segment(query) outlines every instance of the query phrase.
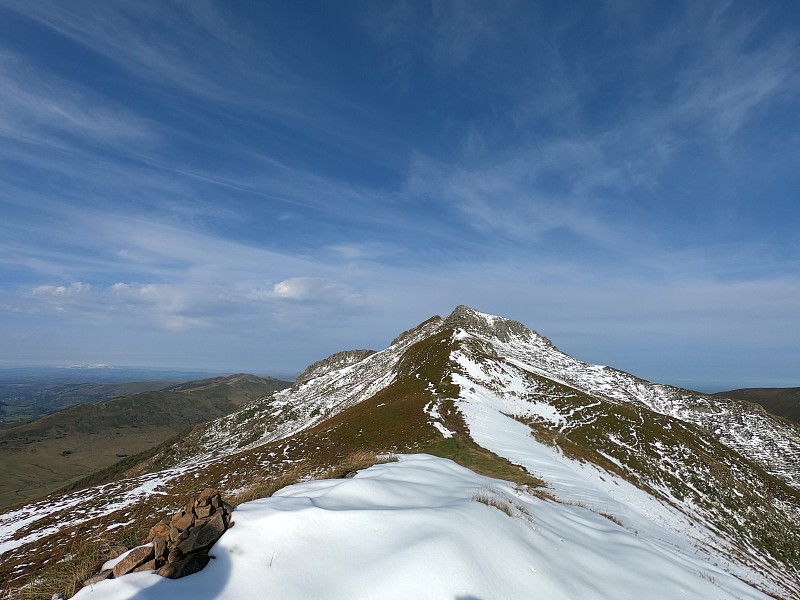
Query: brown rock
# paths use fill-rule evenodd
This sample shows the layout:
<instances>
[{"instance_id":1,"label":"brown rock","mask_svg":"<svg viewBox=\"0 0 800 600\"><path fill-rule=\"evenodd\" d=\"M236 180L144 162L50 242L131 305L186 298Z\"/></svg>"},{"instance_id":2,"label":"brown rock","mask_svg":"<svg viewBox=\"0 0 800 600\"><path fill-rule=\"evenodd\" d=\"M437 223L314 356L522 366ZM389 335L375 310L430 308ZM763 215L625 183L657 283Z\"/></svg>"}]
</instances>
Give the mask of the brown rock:
<instances>
[{"instance_id":1,"label":"brown rock","mask_svg":"<svg viewBox=\"0 0 800 600\"><path fill-rule=\"evenodd\" d=\"M230 513L233 507L226 503L215 489L205 488L196 498L189 501L184 509L177 512L166 522L160 523L151 528L148 540L153 542L146 555L139 554L125 559L126 563L114 572L124 573L132 571L156 570L159 575L171 578L178 578L201 570L209 562L208 550L232 523Z\"/></svg>"},{"instance_id":2,"label":"brown rock","mask_svg":"<svg viewBox=\"0 0 800 600\"><path fill-rule=\"evenodd\" d=\"M159 537L153 538L154 555L156 559L162 558L167 552L167 542L165 538Z\"/></svg>"},{"instance_id":3,"label":"brown rock","mask_svg":"<svg viewBox=\"0 0 800 600\"><path fill-rule=\"evenodd\" d=\"M202 527L196 527L192 529L190 535L184 540L178 544L177 548L186 554L210 546L218 540L224 532L226 528L223 518L222 512L218 511L210 521Z\"/></svg>"},{"instance_id":4,"label":"brown rock","mask_svg":"<svg viewBox=\"0 0 800 600\"><path fill-rule=\"evenodd\" d=\"M99 582L109 578L112 574L112 569L106 569L84 581L84 587L93 585Z\"/></svg>"},{"instance_id":5,"label":"brown rock","mask_svg":"<svg viewBox=\"0 0 800 600\"><path fill-rule=\"evenodd\" d=\"M175 527L180 530L183 531L189 528L192 524L194 519L194 515L190 512L187 513L173 516L171 522L171 526Z\"/></svg>"},{"instance_id":6,"label":"brown rock","mask_svg":"<svg viewBox=\"0 0 800 600\"><path fill-rule=\"evenodd\" d=\"M176 578L175 576L176 570L175 566L173 562L168 562L157 570L157 575L168 578Z\"/></svg>"},{"instance_id":7,"label":"brown rock","mask_svg":"<svg viewBox=\"0 0 800 600\"><path fill-rule=\"evenodd\" d=\"M152 546L138 546L130 551L124 558L113 567L113 573L114 577L119 577L130 572L136 567L154 557Z\"/></svg>"},{"instance_id":8,"label":"brown rock","mask_svg":"<svg viewBox=\"0 0 800 600\"><path fill-rule=\"evenodd\" d=\"M181 560L184 556L183 552L176 548L174 548L169 551L167 558L167 563L173 563Z\"/></svg>"},{"instance_id":9,"label":"brown rock","mask_svg":"<svg viewBox=\"0 0 800 600\"><path fill-rule=\"evenodd\" d=\"M180 536L181 532L180 530L179 530L175 527L171 527L170 530L169 537L168 539L172 542L177 542Z\"/></svg>"},{"instance_id":10,"label":"brown rock","mask_svg":"<svg viewBox=\"0 0 800 600\"><path fill-rule=\"evenodd\" d=\"M133 569L134 570L130 572L136 572L151 571L155 570L156 566L156 560L150 560Z\"/></svg>"},{"instance_id":11,"label":"brown rock","mask_svg":"<svg viewBox=\"0 0 800 600\"><path fill-rule=\"evenodd\" d=\"M212 497L219 494L212 488L205 488L197 498L197 506L204 506L210 503Z\"/></svg>"},{"instance_id":12,"label":"brown rock","mask_svg":"<svg viewBox=\"0 0 800 600\"><path fill-rule=\"evenodd\" d=\"M160 522L155 525L151 527L148 535L142 543L148 543L156 537L168 537L169 533L169 525L163 522Z\"/></svg>"},{"instance_id":13,"label":"brown rock","mask_svg":"<svg viewBox=\"0 0 800 600\"><path fill-rule=\"evenodd\" d=\"M193 554L175 563L168 563L158 570L158 574L162 576L175 579L189 575L200 571L208 564L210 557L205 554Z\"/></svg>"}]
</instances>

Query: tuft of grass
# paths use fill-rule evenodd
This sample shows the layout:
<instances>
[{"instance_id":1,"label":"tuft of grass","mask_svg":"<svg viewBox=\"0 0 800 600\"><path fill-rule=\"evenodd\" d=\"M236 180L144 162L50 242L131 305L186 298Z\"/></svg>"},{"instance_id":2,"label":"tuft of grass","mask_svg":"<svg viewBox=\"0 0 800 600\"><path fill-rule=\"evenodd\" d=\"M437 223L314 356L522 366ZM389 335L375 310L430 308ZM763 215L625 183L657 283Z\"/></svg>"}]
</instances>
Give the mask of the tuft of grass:
<instances>
[{"instance_id":1,"label":"tuft of grass","mask_svg":"<svg viewBox=\"0 0 800 600\"><path fill-rule=\"evenodd\" d=\"M368 468L376 464L380 464L392 462L397 462L397 457L391 454L379 454L371 450L365 449L359 449L346 456L344 460L329 468L324 471L321 478L326 479L352 477L360 470Z\"/></svg>"},{"instance_id":2,"label":"tuft of grass","mask_svg":"<svg viewBox=\"0 0 800 600\"><path fill-rule=\"evenodd\" d=\"M227 497L226 500L235 507L246 502L258 499L271 497L276 491L304 480L308 478L308 471L303 465L299 465L279 475L258 481L241 491L232 496Z\"/></svg>"},{"instance_id":3,"label":"tuft of grass","mask_svg":"<svg viewBox=\"0 0 800 600\"><path fill-rule=\"evenodd\" d=\"M617 516L610 513L604 512L600 513L601 515L612 522L620 526L620 527L624 527L624 525L622 521Z\"/></svg>"},{"instance_id":4,"label":"tuft of grass","mask_svg":"<svg viewBox=\"0 0 800 600\"><path fill-rule=\"evenodd\" d=\"M499 509L509 517L513 517L513 510L510 502L506 499L499 499L492 495L487 490L480 490L473 495L472 499L480 503Z\"/></svg>"}]
</instances>

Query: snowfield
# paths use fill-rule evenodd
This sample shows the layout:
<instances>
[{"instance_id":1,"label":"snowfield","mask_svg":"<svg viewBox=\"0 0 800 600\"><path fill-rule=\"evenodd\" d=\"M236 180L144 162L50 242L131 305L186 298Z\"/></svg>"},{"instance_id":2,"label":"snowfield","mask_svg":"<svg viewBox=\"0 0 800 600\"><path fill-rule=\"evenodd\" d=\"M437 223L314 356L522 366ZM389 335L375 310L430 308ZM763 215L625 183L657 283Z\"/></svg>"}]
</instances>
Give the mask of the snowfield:
<instances>
[{"instance_id":1,"label":"snowfield","mask_svg":"<svg viewBox=\"0 0 800 600\"><path fill-rule=\"evenodd\" d=\"M415 599L480 600L521 598L638 600L711 599L767 599L764 595L687 549L654 542L647 531L634 532L583 506L540 499L509 483L480 476L450 461L426 455L399 456L399 462L377 465L349 479L312 481L284 488L272 497L243 504L233 512L235 524L211 550L215 558L203 572L176 581L148 573L133 574L85 588L74 597L80 600L107 599L170 600L174 598L211 599L215 598L303 600L342 599ZM478 498L495 503L506 510L479 502Z\"/></svg>"}]
</instances>

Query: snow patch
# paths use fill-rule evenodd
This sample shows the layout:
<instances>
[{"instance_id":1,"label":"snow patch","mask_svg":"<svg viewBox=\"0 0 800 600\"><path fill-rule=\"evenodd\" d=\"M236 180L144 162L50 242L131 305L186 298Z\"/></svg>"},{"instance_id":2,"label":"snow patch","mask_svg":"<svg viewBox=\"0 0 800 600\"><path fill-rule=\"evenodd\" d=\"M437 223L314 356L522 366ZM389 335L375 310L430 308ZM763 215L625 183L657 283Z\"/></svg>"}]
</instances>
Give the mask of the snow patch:
<instances>
[{"instance_id":1,"label":"snow patch","mask_svg":"<svg viewBox=\"0 0 800 600\"><path fill-rule=\"evenodd\" d=\"M555 503L536 498L506 482L483 477L444 459L416 454L362 471L352 479L312 481L285 488L270 498L242 504L232 513L237 525L225 533L210 553L216 558L200 573L178 580L164 579L147 572L104 581L78 592L75 600L102 599L171 600L176 597L208 600L217 598L303 600L368 598L372 600L480 598L484 600L537 597L559 600L578 598L672 600L679 597L751 600L768 598L690 553L671 552L580 506ZM480 490L512 503L512 515L474 499Z\"/></svg>"}]
</instances>

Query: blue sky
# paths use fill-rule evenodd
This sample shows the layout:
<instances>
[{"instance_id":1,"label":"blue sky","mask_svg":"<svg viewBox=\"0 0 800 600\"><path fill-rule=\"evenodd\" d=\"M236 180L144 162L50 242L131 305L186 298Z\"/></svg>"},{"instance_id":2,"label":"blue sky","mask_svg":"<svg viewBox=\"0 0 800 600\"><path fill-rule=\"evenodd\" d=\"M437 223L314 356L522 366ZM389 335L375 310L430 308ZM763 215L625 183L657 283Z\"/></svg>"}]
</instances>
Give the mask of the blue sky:
<instances>
[{"instance_id":1,"label":"blue sky","mask_svg":"<svg viewBox=\"0 0 800 600\"><path fill-rule=\"evenodd\" d=\"M218 2L206 1L0 2L0 365L122 364L290 374L341 348L385 347L398 332L461 304L520 320L578 358L615 366L653 380L700 386L800 385L800 118L800 8L793 2L651 2L627 0L572 2Z\"/></svg>"}]
</instances>

